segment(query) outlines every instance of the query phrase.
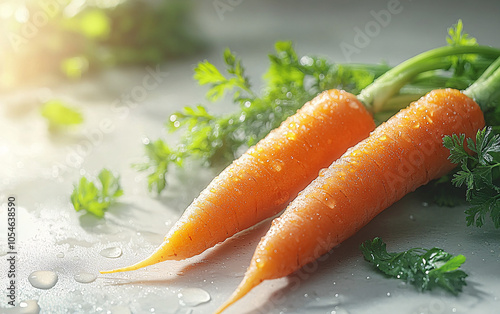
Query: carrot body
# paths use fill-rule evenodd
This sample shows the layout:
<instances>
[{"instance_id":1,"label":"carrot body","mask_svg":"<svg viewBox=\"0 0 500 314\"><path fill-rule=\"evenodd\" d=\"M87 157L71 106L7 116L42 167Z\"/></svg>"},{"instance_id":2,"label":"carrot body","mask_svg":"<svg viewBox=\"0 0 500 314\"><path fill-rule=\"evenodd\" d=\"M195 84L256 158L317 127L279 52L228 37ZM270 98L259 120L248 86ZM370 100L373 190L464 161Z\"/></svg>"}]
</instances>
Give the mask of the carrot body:
<instances>
[{"instance_id":1,"label":"carrot body","mask_svg":"<svg viewBox=\"0 0 500 314\"><path fill-rule=\"evenodd\" d=\"M304 105L297 113L286 120L276 129L221 172L188 208L166 236L161 246L147 259L134 265L104 273L133 270L167 260L180 260L194 256L237 233L281 211L291 199L317 176L319 170L339 157L350 147L368 136L375 126L372 116L353 94L337 90L330 90L323 93Z\"/></svg>"},{"instance_id":2,"label":"carrot body","mask_svg":"<svg viewBox=\"0 0 500 314\"><path fill-rule=\"evenodd\" d=\"M282 215L274 220L269 230L259 243L243 280L231 297L218 311L223 310L243 296L254 287L264 280L283 277L290 274L306 264L313 261L355 233L383 210L410 192L422 185L445 174L456 166L448 161L449 151L441 145L443 136L462 133L469 137L474 137L478 130L484 126L484 117L479 107L473 100L456 90L448 89L433 91L412 104L381 125L367 138L351 148L328 168L321 171L319 177L306 187L289 205Z\"/></svg>"}]
</instances>

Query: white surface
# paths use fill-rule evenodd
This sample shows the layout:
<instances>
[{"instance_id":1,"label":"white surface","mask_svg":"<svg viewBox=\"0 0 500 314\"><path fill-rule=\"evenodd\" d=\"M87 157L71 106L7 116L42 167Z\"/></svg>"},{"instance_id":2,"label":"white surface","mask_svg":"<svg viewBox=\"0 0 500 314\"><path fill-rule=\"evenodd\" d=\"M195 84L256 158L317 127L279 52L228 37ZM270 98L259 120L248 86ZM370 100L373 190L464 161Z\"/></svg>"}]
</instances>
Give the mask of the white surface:
<instances>
[{"instance_id":1,"label":"white surface","mask_svg":"<svg viewBox=\"0 0 500 314\"><path fill-rule=\"evenodd\" d=\"M267 67L267 56L276 40L293 40L299 54L319 54L337 62L346 62L339 45L343 42L354 43L355 27L364 28L373 18L369 11L387 9L388 1L293 1L233 1L233 10L218 15L211 0L198 8L199 20L212 49L191 59L171 62L161 67L167 73L158 86L149 92L145 100L133 105L122 102L121 111L113 110L113 102L124 94L129 94L148 74L146 69L114 69L94 78L47 89L43 86L1 95L0 118L0 199L2 218L0 225L1 285L5 292L6 199L10 195L16 196L18 209L17 300L37 300L41 313L209 313L221 305L241 280L256 244L269 225L269 221L237 236L195 258L180 262L167 262L134 272L100 276L97 271L130 264L148 255L160 242L182 211L215 174L212 170L194 168L190 171L173 173L170 186L161 197L153 197L147 194L145 176L131 169L130 164L141 160L143 153L142 141L146 136L155 139L162 134L164 122L169 114L185 105L193 105L203 101L205 90L192 81L192 68L203 58L220 65L223 48L229 47L241 56L256 87L260 84L260 76ZM494 313L498 307L500 250L499 233L490 224L480 229L465 226L464 208L442 208L425 205L426 200L415 194L411 194L385 211L357 234L317 262L286 278L263 283L226 313ZM425 50L444 44L446 29L461 18L467 30L482 43L500 46L497 34L500 3L482 1L459 3L453 2L401 1L402 10L357 54L352 56L352 62L378 62L384 60L392 65ZM417 246L428 247L438 246L453 254L463 254L468 258L463 268L469 275L464 291L458 298L440 290L420 293L396 280L386 279L363 260L358 247L361 242L379 235L387 242L390 252ZM69 201L73 185L81 174L95 175L105 166L121 174L125 194L102 221L74 211ZM48 95L67 100L81 108L86 118L83 126L62 134L51 134L38 112L39 104ZM45 290L34 288L28 281L29 274L40 269L58 273L58 281L53 288ZM210 294L210 301L196 306L188 306L177 295L189 288L201 288ZM106 258L99 253L109 247L119 247L123 254L117 258ZM98 275L95 282L78 283L74 278L82 272ZM217 112L232 110L224 105L213 106ZM0 308L6 307L6 295L0 295ZM100 123L109 123L110 129L101 128ZM85 149L83 154L77 150L78 144Z\"/></svg>"}]
</instances>

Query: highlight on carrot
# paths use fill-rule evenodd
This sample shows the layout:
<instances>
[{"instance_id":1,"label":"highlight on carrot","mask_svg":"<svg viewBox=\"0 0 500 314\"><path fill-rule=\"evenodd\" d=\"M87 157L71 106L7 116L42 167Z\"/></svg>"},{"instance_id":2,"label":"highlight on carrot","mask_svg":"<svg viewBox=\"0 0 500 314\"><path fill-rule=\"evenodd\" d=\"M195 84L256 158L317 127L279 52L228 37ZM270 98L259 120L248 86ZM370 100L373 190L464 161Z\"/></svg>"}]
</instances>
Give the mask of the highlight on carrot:
<instances>
[{"instance_id":1,"label":"highlight on carrot","mask_svg":"<svg viewBox=\"0 0 500 314\"><path fill-rule=\"evenodd\" d=\"M316 177L319 170L326 167L339 157L350 147L368 136L375 126L372 114L385 109L384 105L407 83L420 74L439 69L447 69L451 65L449 57L465 54L478 54L498 57L500 50L485 46L446 46L425 52L395 67L378 78L357 97L344 91L336 90L325 91L304 105L297 113L286 120L276 129L221 172L188 207L181 217L166 235L162 244L147 258L135 264L101 273L110 273L134 270L168 260L180 260L195 256L223 241L235 234L279 213L305 187Z\"/></svg>"},{"instance_id":2,"label":"highlight on carrot","mask_svg":"<svg viewBox=\"0 0 500 314\"><path fill-rule=\"evenodd\" d=\"M456 167L449 159L449 152L443 145L443 137L455 134L462 134L472 138L485 124L482 108L486 108L492 96L497 96L500 85L500 57L483 74L477 81L463 92L455 89L441 89L432 91L395 115L375 129L369 137L352 147L341 157L320 173L289 205L281 216L273 220L271 227L258 244L242 282L228 300L215 313L220 313L244 296L262 281L286 276L319 257L354 234L382 211L409 193L432 180L440 177Z\"/></svg>"}]
</instances>

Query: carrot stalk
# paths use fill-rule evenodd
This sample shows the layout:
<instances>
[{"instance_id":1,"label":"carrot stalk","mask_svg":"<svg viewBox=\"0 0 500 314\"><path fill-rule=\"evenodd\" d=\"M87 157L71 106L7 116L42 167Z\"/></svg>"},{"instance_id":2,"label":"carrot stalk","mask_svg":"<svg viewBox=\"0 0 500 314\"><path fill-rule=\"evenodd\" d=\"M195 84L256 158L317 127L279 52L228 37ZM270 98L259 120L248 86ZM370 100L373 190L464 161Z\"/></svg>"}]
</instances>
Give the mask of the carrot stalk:
<instances>
[{"instance_id":1,"label":"carrot stalk","mask_svg":"<svg viewBox=\"0 0 500 314\"><path fill-rule=\"evenodd\" d=\"M497 99L500 95L500 71L497 70L500 68L500 58L494 61L477 80L469 87L464 91L466 95L474 99L480 106L484 107L485 105L490 103L492 99Z\"/></svg>"},{"instance_id":2,"label":"carrot stalk","mask_svg":"<svg viewBox=\"0 0 500 314\"><path fill-rule=\"evenodd\" d=\"M263 281L287 276L308 263L313 261L354 234L382 211L409 193L432 180L441 177L457 165L450 162L448 150L442 145L442 140L445 135L463 134L468 138L474 138L476 133L485 125L482 109L494 95L498 96L500 85L500 57L483 74L479 79L464 92L453 89L434 90L398 113L375 129L370 136L349 149L346 153L327 168L291 202L281 216L273 220L271 227L258 244L242 282L230 297L215 313L220 313L244 296L253 288ZM478 102L474 101L471 97L477 98Z\"/></svg>"},{"instance_id":3,"label":"carrot stalk","mask_svg":"<svg viewBox=\"0 0 500 314\"><path fill-rule=\"evenodd\" d=\"M361 101L375 112L382 110L384 104L406 84L410 80L417 74L422 73L426 70L441 69L445 67L447 61L442 58L452 55L469 54L479 54L498 57L498 49L486 46L446 46L427 51L407 60L391 70L387 72L380 77L373 83L358 94L358 97Z\"/></svg>"},{"instance_id":4,"label":"carrot stalk","mask_svg":"<svg viewBox=\"0 0 500 314\"><path fill-rule=\"evenodd\" d=\"M449 62L442 58L452 55L476 53L498 56L499 50L483 46L462 46L437 48L417 56L388 71L367 88L357 97L344 91L335 90L325 91L303 106L297 113L286 120L276 129L221 172L185 211L180 219L171 229L158 249L146 259L130 266L102 272L109 273L134 270L167 260L179 260L195 256L235 234L279 213L294 197L316 177L319 170L326 167L339 157L350 147L368 136L376 127L371 114L383 109L383 103L397 93L401 87L420 73L449 66Z\"/></svg>"}]
</instances>

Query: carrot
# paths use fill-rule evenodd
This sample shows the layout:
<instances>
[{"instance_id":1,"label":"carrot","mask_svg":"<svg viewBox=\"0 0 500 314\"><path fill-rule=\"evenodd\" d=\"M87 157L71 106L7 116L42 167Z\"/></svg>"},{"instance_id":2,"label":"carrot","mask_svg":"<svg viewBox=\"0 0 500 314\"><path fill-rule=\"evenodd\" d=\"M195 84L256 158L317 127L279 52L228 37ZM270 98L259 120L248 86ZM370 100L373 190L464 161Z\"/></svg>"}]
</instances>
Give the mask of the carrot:
<instances>
[{"instance_id":1,"label":"carrot","mask_svg":"<svg viewBox=\"0 0 500 314\"><path fill-rule=\"evenodd\" d=\"M194 256L222 241L234 234L251 226L260 221L276 214L302 189L316 177L319 169L325 167L345 152L348 148L367 136L376 127L371 115L354 95L338 90L330 90L324 92L306 104L294 115L285 120L281 125L230 165L221 174L217 176L191 205L187 209L180 219L167 235L163 244L151 257L139 263L121 270L131 270L166 260L179 260Z\"/></svg>"},{"instance_id":2,"label":"carrot","mask_svg":"<svg viewBox=\"0 0 500 314\"><path fill-rule=\"evenodd\" d=\"M274 220L269 230L259 243L243 280L231 297L216 313L220 313L263 281L287 276L306 264L313 261L355 233L383 210L410 192L433 179L440 177L455 167L448 159L449 152L442 144L442 139L445 135L464 134L468 137L472 137L485 125L483 114L478 104L458 90L445 89L432 91L397 114L381 125L367 138L351 148L340 158L324 169L314 181L292 201L282 215Z\"/></svg>"},{"instance_id":3,"label":"carrot","mask_svg":"<svg viewBox=\"0 0 500 314\"><path fill-rule=\"evenodd\" d=\"M489 47L479 46L440 47L421 54L388 71L369 86L357 97L344 91L334 90L325 91L309 102L294 115L285 120L281 125L230 165L203 190L199 197L195 199L168 233L159 248L144 260L133 265L100 273L109 273L134 270L167 260L180 260L194 256L237 233L265 219L275 215L285 208L286 204L314 179L320 169L327 166L339 157L350 147L368 136L375 126L373 119L368 109L380 110L385 102L407 82L420 73L450 66L448 61L443 61L443 57L467 53L481 53L498 56L498 51Z\"/></svg>"}]
</instances>

